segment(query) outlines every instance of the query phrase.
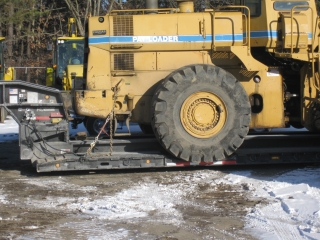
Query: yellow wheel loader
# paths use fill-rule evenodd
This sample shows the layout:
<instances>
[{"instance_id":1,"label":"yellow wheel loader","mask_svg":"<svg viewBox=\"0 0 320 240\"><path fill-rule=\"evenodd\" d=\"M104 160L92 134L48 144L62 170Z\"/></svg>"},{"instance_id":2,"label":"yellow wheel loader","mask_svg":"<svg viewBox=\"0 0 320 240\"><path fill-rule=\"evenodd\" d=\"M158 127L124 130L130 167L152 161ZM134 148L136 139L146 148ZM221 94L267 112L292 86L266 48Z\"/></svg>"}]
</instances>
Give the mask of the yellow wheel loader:
<instances>
[{"instance_id":1,"label":"yellow wheel loader","mask_svg":"<svg viewBox=\"0 0 320 240\"><path fill-rule=\"evenodd\" d=\"M250 164L300 162L316 162L320 160L319 135L320 128L319 31L319 19L314 1L267 0L263 1L237 0L235 5L221 6L195 13L192 1L178 1L178 8L160 9L156 8L112 11L109 15L89 17L85 41L84 74L81 78L73 70L65 75L71 77L72 88L68 95L55 89L19 82L0 83L4 106L13 114L20 125L20 145L21 159L31 160L39 171L59 171L64 170L130 168L227 164ZM95 139L75 140L69 139L68 108L82 116L105 119ZM248 136L249 129L285 128L292 126L301 126L315 134L262 135ZM146 131L154 133L154 137L134 137L130 131L130 123L137 123ZM126 122L128 133L116 133L118 121ZM110 129L108 139L100 138L107 124ZM13 88L18 94L9 95Z\"/></svg>"}]
</instances>

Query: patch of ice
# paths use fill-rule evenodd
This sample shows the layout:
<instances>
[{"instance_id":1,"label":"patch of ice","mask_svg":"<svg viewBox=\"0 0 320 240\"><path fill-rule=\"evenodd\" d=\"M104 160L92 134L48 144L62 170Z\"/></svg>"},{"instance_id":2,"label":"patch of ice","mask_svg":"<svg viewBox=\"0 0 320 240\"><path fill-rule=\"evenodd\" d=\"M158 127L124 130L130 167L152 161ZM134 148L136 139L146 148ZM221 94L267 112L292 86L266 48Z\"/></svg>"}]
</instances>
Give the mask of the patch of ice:
<instances>
[{"instance_id":1,"label":"patch of ice","mask_svg":"<svg viewBox=\"0 0 320 240\"><path fill-rule=\"evenodd\" d=\"M177 207L179 205L193 205L192 201L188 200L188 194L193 193L199 182L211 182L218 172L210 171L205 172L190 174L178 174L168 181L173 181L173 184L166 184L156 183L150 178L144 180L112 196L107 195L98 199L87 197L74 198L70 197L54 197L48 196L42 199L27 198L25 204L42 208L63 208L79 212L97 219L120 220L140 218L150 218L150 213L152 216L152 220L156 221L166 219L165 223L174 224L180 224L183 218ZM20 179L29 184L33 184L48 189L73 189L83 191L95 189L93 186L80 187L66 182L64 178L59 178L54 180L50 179L41 179L41 182L37 179ZM215 207L211 206L211 211ZM182 179L188 179L186 182Z\"/></svg>"},{"instance_id":2,"label":"patch of ice","mask_svg":"<svg viewBox=\"0 0 320 240\"><path fill-rule=\"evenodd\" d=\"M37 229L40 227L36 226L26 226L22 228L24 229L31 230Z\"/></svg>"},{"instance_id":3,"label":"patch of ice","mask_svg":"<svg viewBox=\"0 0 320 240\"><path fill-rule=\"evenodd\" d=\"M113 196L107 196L104 198L90 201L86 198L82 199L78 199L76 203L68 204L68 208L73 209L77 209L83 213L93 215L100 219L106 219L110 220L119 219L126 219L147 217L149 213L154 211L154 214L164 216L168 216L168 222L174 222L181 221L182 219L181 213L175 209L176 205L181 202L181 198L186 192L182 189L169 187L167 186L160 186L154 183L144 185L136 186L121 192Z\"/></svg>"},{"instance_id":4,"label":"patch of ice","mask_svg":"<svg viewBox=\"0 0 320 240\"><path fill-rule=\"evenodd\" d=\"M6 197L2 190L0 190L0 203L3 204L7 204L8 202L6 199Z\"/></svg>"}]
</instances>

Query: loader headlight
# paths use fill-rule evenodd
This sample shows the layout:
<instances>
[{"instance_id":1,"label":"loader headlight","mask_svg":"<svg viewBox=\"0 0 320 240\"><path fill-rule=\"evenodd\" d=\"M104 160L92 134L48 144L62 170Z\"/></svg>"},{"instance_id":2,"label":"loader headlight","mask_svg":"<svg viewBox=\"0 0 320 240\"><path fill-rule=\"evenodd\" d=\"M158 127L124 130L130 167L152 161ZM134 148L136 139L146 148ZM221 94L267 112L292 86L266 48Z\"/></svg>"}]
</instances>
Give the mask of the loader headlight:
<instances>
[{"instance_id":1,"label":"loader headlight","mask_svg":"<svg viewBox=\"0 0 320 240\"><path fill-rule=\"evenodd\" d=\"M101 24L102 23L104 22L104 17L99 17L98 20Z\"/></svg>"},{"instance_id":2,"label":"loader headlight","mask_svg":"<svg viewBox=\"0 0 320 240\"><path fill-rule=\"evenodd\" d=\"M255 83L260 83L261 81L261 80L260 76L256 75L256 77L255 75L253 79Z\"/></svg>"}]
</instances>

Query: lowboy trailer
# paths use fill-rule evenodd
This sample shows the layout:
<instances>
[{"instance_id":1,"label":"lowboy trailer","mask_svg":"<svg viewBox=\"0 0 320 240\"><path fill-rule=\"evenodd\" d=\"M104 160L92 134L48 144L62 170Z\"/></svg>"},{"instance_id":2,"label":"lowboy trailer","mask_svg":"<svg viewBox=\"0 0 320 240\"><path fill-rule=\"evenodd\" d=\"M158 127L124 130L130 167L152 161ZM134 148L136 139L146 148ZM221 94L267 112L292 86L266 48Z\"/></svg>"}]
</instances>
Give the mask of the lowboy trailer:
<instances>
[{"instance_id":1,"label":"lowboy trailer","mask_svg":"<svg viewBox=\"0 0 320 240\"><path fill-rule=\"evenodd\" d=\"M111 140L105 135L97 140L92 139L77 140L69 136L69 127L67 111L64 107L61 92L56 89L21 81L0 81L0 106L5 108L19 125L19 134L20 156L21 160L30 160L38 172L85 170L120 169L145 168L181 167L198 166L234 165L257 164L274 164L315 163L320 162L320 134L305 132L272 132L264 134L247 135L241 147L232 155L222 160L217 161L196 163L179 159L167 153L154 136L139 134L125 137L121 136L116 136ZM91 152L87 152L94 142L95 144Z\"/></svg>"}]
</instances>

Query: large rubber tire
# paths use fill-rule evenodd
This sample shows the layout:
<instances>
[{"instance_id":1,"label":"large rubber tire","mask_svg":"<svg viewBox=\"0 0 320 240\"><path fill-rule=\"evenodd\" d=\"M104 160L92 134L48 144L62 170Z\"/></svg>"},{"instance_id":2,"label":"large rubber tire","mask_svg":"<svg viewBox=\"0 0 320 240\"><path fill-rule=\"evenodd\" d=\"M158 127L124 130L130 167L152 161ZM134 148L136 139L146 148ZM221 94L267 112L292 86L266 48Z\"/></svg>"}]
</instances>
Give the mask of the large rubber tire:
<instances>
[{"instance_id":1,"label":"large rubber tire","mask_svg":"<svg viewBox=\"0 0 320 240\"><path fill-rule=\"evenodd\" d=\"M272 130L272 128L252 128L254 129L250 129L249 132L254 134L255 133L265 133L273 131Z\"/></svg>"},{"instance_id":2,"label":"large rubber tire","mask_svg":"<svg viewBox=\"0 0 320 240\"><path fill-rule=\"evenodd\" d=\"M211 162L217 160L221 160L235 152L240 146L248 133L251 116L251 108L247 94L241 84L236 80L234 76L219 67L208 65L193 65L184 67L175 71L171 74L162 82L159 85L152 100L152 109L153 113L151 121L154 132L157 139L166 150L175 156L181 159L198 163L202 161L207 162Z\"/></svg>"},{"instance_id":3,"label":"large rubber tire","mask_svg":"<svg viewBox=\"0 0 320 240\"><path fill-rule=\"evenodd\" d=\"M105 119L96 118L92 117L88 117L86 121L85 122L85 126L90 136L97 136L105 122ZM105 128L105 130L108 134L110 133L109 126L109 122ZM104 133L102 132L102 134L106 134Z\"/></svg>"},{"instance_id":4,"label":"large rubber tire","mask_svg":"<svg viewBox=\"0 0 320 240\"><path fill-rule=\"evenodd\" d=\"M139 124L139 126L141 130L144 134L154 134L153 131L152 126L148 124Z\"/></svg>"},{"instance_id":5,"label":"large rubber tire","mask_svg":"<svg viewBox=\"0 0 320 240\"><path fill-rule=\"evenodd\" d=\"M299 122L290 122L290 124L293 128L297 129L301 129L305 127Z\"/></svg>"}]
</instances>

